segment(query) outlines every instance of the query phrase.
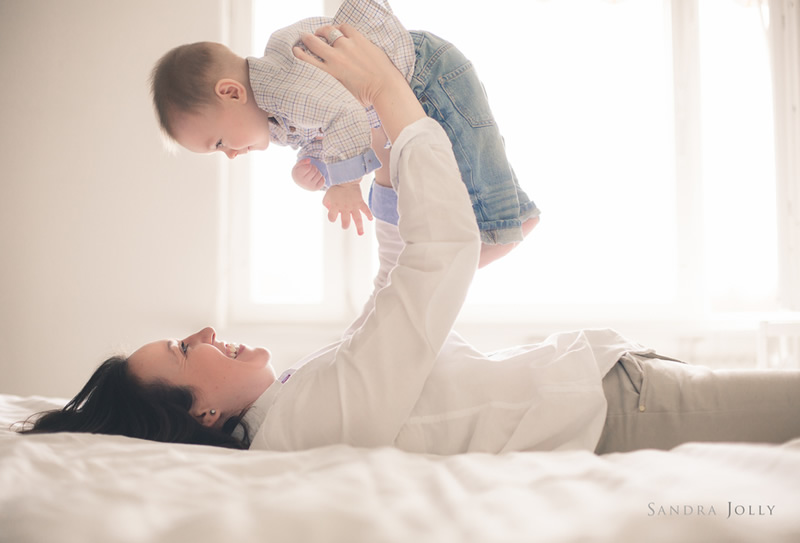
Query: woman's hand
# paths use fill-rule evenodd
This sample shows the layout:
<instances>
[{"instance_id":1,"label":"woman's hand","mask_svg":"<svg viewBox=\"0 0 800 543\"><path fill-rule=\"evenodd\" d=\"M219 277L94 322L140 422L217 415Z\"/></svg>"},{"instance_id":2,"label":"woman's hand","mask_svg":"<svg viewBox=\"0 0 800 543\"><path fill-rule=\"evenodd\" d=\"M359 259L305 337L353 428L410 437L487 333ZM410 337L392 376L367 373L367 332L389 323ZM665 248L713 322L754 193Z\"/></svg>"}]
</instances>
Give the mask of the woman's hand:
<instances>
[{"instance_id":1,"label":"woman's hand","mask_svg":"<svg viewBox=\"0 0 800 543\"><path fill-rule=\"evenodd\" d=\"M304 34L301 39L312 55L297 46L293 50L296 57L325 71L341 82L364 107L374 105L375 97L380 95L385 86L395 84L407 85L402 75L382 50L367 39L353 27L347 24L337 26L326 25L317 29L315 35ZM332 40L333 45L327 44Z\"/></svg>"},{"instance_id":2,"label":"woman's hand","mask_svg":"<svg viewBox=\"0 0 800 543\"><path fill-rule=\"evenodd\" d=\"M316 30L316 35L306 34L302 36L303 43L313 55L298 47L293 50L296 57L317 67L328 73L341 82L362 105L367 106L373 105L379 116L390 141L395 141L404 127L426 115L404 77L397 69L384 52L367 39L352 26L344 24L339 26L325 25ZM332 42L331 46L318 36L322 36Z\"/></svg>"}]
</instances>

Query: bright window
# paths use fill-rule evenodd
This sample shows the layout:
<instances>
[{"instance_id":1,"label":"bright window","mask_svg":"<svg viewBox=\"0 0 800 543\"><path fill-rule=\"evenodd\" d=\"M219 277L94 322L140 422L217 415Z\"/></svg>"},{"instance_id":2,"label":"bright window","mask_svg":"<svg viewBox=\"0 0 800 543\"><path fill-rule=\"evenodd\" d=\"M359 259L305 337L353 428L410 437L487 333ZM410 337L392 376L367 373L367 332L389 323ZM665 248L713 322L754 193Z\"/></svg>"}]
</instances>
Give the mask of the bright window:
<instances>
[{"instance_id":1,"label":"bright window","mask_svg":"<svg viewBox=\"0 0 800 543\"><path fill-rule=\"evenodd\" d=\"M523 187L542 210L542 223L516 251L478 273L464 313L466 318L544 319L577 314L625 318L678 319L697 312L762 311L775 309L778 263L771 82L763 13L758 3L738 0L662 1L574 0L570 2L499 0L455 0L428 1L394 0L392 8L409 29L427 29L453 42L472 60L485 85L511 161ZM234 223L231 296L234 316L250 320L341 319L352 317L369 292L375 261L371 230L362 237L327 222L320 195L307 193L293 184L290 173L295 151L275 147L232 168ZM321 0L281 3L253 0L251 55L260 55L271 31L298 19L324 13Z\"/></svg>"},{"instance_id":2,"label":"bright window","mask_svg":"<svg viewBox=\"0 0 800 543\"><path fill-rule=\"evenodd\" d=\"M730 0L702 0L700 7L700 44L703 170L703 223L707 292L714 307L733 310L763 309L767 301L775 298L777 283L777 236L772 103L772 89L766 38L757 2L748 7Z\"/></svg>"},{"instance_id":3,"label":"bright window","mask_svg":"<svg viewBox=\"0 0 800 543\"><path fill-rule=\"evenodd\" d=\"M269 152L253 156L249 180L252 193L249 203L251 243L249 248L251 272L250 281L250 299L254 305L287 304L319 304L324 300L321 276L324 269L323 223L321 213L315 213L314 198L294 185L289 173L296 160L295 155L290 149L273 147ZM260 56L272 31L309 16L322 13L322 0L303 0L292 2L253 2L252 56Z\"/></svg>"},{"instance_id":4,"label":"bright window","mask_svg":"<svg viewBox=\"0 0 800 543\"><path fill-rule=\"evenodd\" d=\"M449 38L472 59L484 84L521 185L542 210L542 222L520 248L478 273L469 300L470 305L525 306L524 311L551 313L554 306L589 304L664 303L672 301L676 292L676 221L673 173L670 49L665 37L667 13L659 1L610 3L603 0L568 2L517 2L502 0L486 13L481 2L462 3L460 11L468 21L455 21L443 10L426 10L424 2L403 2L396 10L399 16ZM642 262L660 262L643 274L639 266L620 264L632 258ZM480 41L473 29L481 28ZM515 23L508 25L510 13Z\"/></svg>"}]
</instances>

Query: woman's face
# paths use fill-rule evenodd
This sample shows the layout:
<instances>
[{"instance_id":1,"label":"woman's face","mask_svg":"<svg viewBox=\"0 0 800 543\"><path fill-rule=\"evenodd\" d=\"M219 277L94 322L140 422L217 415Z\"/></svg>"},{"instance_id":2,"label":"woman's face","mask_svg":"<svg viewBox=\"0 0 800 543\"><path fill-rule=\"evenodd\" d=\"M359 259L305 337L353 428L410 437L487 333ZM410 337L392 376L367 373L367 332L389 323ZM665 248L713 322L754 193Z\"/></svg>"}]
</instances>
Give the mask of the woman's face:
<instances>
[{"instance_id":1,"label":"woman's face","mask_svg":"<svg viewBox=\"0 0 800 543\"><path fill-rule=\"evenodd\" d=\"M173 339L157 341L143 346L129 357L129 367L132 373L146 384L158 381L177 386L189 387L194 391L195 400L190 413L205 425L219 427L230 417L238 415L255 401L275 380L275 372L270 363L270 352L263 348L253 348L239 344L226 343L217 339L215 330L209 327L183 339Z\"/></svg>"}]
</instances>

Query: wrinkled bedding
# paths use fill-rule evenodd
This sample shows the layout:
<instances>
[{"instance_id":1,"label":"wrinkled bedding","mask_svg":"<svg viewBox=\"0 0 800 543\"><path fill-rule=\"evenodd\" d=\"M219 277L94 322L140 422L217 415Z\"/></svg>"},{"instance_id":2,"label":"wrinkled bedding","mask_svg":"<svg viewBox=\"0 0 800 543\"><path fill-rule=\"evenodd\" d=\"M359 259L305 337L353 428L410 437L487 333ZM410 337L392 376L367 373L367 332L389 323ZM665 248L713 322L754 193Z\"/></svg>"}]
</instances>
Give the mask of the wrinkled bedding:
<instances>
[{"instance_id":1,"label":"wrinkled bedding","mask_svg":"<svg viewBox=\"0 0 800 543\"><path fill-rule=\"evenodd\" d=\"M800 439L780 446L741 444L686 444L668 452L647 450L602 456L586 452L479 454L439 457L410 454L388 448L367 450L335 445L301 452L233 451L211 447L165 444L120 437L78 434L22 436L10 431L8 426L36 411L63 405L63 401L44 398L0 395L0 542L203 542L207 541L388 542L676 542L800 541Z\"/></svg>"}]
</instances>

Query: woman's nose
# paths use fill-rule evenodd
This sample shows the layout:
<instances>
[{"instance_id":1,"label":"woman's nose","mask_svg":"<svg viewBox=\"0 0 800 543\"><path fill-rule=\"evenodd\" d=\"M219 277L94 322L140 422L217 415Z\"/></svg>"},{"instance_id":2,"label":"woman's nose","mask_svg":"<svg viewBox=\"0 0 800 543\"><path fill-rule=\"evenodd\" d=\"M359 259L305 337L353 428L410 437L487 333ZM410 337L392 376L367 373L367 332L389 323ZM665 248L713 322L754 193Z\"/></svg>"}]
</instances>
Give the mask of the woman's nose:
<instances>
[{"instance_id":1,"label":"woman's nose","mask_svg":"<svg viewBox=\"0 0 800 543\"><path fill-rule=\"evenodd\" d=\"M193 344L193 341L198 341L202 343L212 343L216 335L216 333L213 327L207 327L186 338L185 342L189 344Z\"/></svg>"},{"instance_id":2,"label":"woman's nose","mask_svg":"<svg viewBox=\"0 0 800 543\"><path fill-rule=\"evenodd\" d=\"M231 149L225 149L224 152L228 157L230 159L234 159L239 153L238 151Z\"/></svg>"}]
</instances>

